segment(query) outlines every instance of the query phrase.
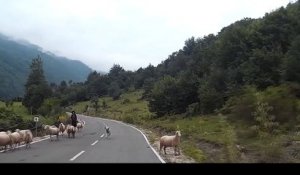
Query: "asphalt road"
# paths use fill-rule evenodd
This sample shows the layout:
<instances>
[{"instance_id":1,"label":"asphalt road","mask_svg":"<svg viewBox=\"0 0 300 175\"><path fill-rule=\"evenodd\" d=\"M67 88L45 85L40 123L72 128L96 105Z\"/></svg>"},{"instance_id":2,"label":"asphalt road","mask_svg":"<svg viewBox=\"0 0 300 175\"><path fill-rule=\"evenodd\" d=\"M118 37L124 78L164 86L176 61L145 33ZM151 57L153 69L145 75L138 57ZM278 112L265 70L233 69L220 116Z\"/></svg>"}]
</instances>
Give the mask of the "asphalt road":
<instances>
[{"instance_id":1,"label":"asphalt road","mask_svg":"<svg viewBox=\"0 0 300 175\"><path fill-rule=\"evenodd\" d=\"M25 147L21 147L14 151L0 152L0 163L165 163L149 144L144 135L140 131L133 127L120 122L98 118L90 117L77 114L78 118L84 120L86 124L82 131L76 133L75 139L66 137L68 135L60 136L58 141L53 135L53 141L47 139L31 144L31 148L25 150ZM105 124L110 127L111 134L107 139L105 136L105 130L104 128Z\"/></svg>"}]
</instances>

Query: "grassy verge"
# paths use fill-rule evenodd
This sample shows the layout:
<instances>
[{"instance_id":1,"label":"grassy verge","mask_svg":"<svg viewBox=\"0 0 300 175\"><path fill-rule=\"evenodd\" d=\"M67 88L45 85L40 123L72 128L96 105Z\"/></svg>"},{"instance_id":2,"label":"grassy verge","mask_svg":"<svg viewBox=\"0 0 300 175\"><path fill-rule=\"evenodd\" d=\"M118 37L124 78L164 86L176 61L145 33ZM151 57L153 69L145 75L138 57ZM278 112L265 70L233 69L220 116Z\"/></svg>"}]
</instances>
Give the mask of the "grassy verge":
<instances>
[{"instance_id":1,"label":"grassy verge","mask_svg":"<svg viewBox=\"0 0 300 175\"><path fill-rule=\"evenodd\" d=\"M4 102L1 102L0 100L0 107L1 107L5 108L14 113L19 117L25 122L27 126L23 125L21 125L19 129L30 129L34 128L35 124L33 121L33 118L36 116L34 115L29 114L25 106L22 105L22 102L15 102L10 106L7 107ZM43 124L48 124L52 125L55 122L56 118L57 117L44 117L39 115L38 127L39 126Z\"/></svg>"},{"instance_id":2,"label":"grassy verge","mask_svg":"<svg viewBox=\"0 0 300 175\"><path fill-rule=\"evenodd\" d=\"M123 121L127 123L134 124L146 129L150 129L155 135L150 137L150 142L154 142L155 138L166 134L173 135L176 130L181 130L182 136L182 142L181 147L185 155L189 156L198 162L205 162L209 157L214 155L206 154L199 146L204 142L213 145L218 145L222 151L221 160L216 162L235 162L236 160L235 134L233 128L226 120L223 116L197 116L186 118L181 115L164 117L156 119L152 118L153 114L148 110L147 101L140 99L143 91L137 91L135 92L127 93L122 95L119 100L112 100L112 98L107 97L99 99L100 109L96 112L92 110L85 112L89 115L95 116L94 115ZM79 112L82 112L86 105L90 105L89 102L81 102L72 107L74 109ZM102 105L103 99L106 103L108 107L103 107Z\"/></svg>"},{"instance_id":3,"label":"grassy verge","mask_svg":"<svg viewBox=\"0 0 300 175\"><path fill-rule=\"evenodd\" d=\"M124 94L117 100L107 97L99 99L100 107L96 113L93 109L86 111L87 115L98 116L123 121L127 123L134 124L142 128L153 131L149 137L150 143L154 143L156 139L165 134L173 135L176 130L180 130L182 134L181 143L181 148L184 154L192 158L198 162L212 162L216 163L229 162L249 162L253 163L262 162L300 162L300 155L298 156L299 149L296 143L300 143L300 132L296 132L300 129L294 131L285 129L285 126L280 126L279 133L266 135L262 137L252 130L250 128L253 124L242 121L230 119L229 116L214 115L186 117L182 115L167 116L159 118L154 118L154 114L149 111L147 101L141 100L142 90ZM83 112L86 105L90 105L89 102L82 102L77 104L73 107L76 111ZM107 106L101 106L104 100Z\"/></svg>"}]
</instances>

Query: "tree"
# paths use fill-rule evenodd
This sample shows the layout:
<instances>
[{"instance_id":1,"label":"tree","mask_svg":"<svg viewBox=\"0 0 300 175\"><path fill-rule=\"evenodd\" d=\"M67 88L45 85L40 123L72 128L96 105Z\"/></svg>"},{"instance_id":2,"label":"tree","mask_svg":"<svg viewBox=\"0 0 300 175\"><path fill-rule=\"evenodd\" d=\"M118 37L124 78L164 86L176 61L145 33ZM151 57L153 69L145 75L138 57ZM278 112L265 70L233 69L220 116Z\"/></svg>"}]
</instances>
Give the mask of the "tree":
<instances>
[{"instance_id":1,"label":"tree","mask_svg":"<svg viewBox=\"0 0 300 175\"><path fill-rule=\"evenodd\" d=\"M28 77L27 81L25 85L25 93L24 98L22 103L32 114L36 114L38 109L40 108L44 101L47 97L51 96L51 90L47 83L46 79L45 79L41 57L38 54L37 58L33 59L30 67L31 71Z\"/></svg>"},{"instance_id":2,"label":"tree","mask_svg":"<svg viewBox=\"0 0 300 175\"><path fill-rule=\"evenodd\" d=\"M285 59L284 66L284 76L285 80L300 83L300 34L299 36L295 38L292 44L290 49L287 54L287 58Z\"/></svg>"},{"instance_id":3,"label":"tree","mask_svg":"<svg viewBox=\"0 0 300 175\"><path fill-rule=\"evenodd\" d=\"M92 107L95 108L96 113L97 112L100 106L99 103L98 105L99 100L97 96L93 96L91 99Z\"/></svg>"},{"instance_id":4,"label":"tree","mask_svg":"<svg viewBox=\"0 0 300 175\"><path fill-rule=\"evenodd\" d=\"M116 64L115 63L111 69L110 68L109 75L113 77L117 77L124 72L126 71L120 66L121 65Z\"/></svg>"},{"instance_id":5,"label":"tree","mask_svg":"<svg viewBox=\"0 0 300 175\"><path fill-rule=\"evenodd\" d=\"M167 114L169 115L171 114L178 113L177 110L178 105L177 105L180 97L179 92L177 87L177 83L176 79L172 77L167 75L168 76L165 76L159 81L155 83L152 91L150 95L149 106L149 110L156 113L158 117L160 117Z\"/></svg>"},{"instance_id":6,"label":"tree","mask_svg":"<svg viewBox=\"0 0 300 175\"><path fill-rule=\"evenodd\" d=\"M222 106L223 102L222 96L221 93L217 92L217 91L212 85L207 82L204 81L199 87L198 94L200 95L198 95L200 102L200 110L202 114L205 114L214 112L214 110L219 108Z\"/></svg>"},{"instance_id":7,"label":"tree","mask_svg":"<svg viewBox=\"0 0 300 175\"><path fill-rule=\"evenodd\" d=\"M107 108L107 104L105 100L105 98L102 102L102 105L103 109Z\"/></svg>"},{"instance_id":8,"label":"tree","mask_svg":"<svg viewBox=\"0 0 300 175\"><path fill-rule=\"evenodd\" d=\"M64 81L61 81L59 88L60 93L64 93L65 89L66 90L68 86L66 82L67 81L62 80Z\"/></svg>"},{"instance_id":9,"label":"tree","mask_svg":"<svg viewBox=\"0 0 300 175\"><path fill-rule=\"evenodd\" d=\"M193 51L193 49L194 49L196 45L195 39L196 38L192 37L191 38L185 41L185 47L184 45L183 50L184 54L189 55L191 55Z\"/></svg>"},{"instance_id":10,"label":"tree","mask_svg":"<svg viewBox=\"0 0 300 175\"><path fill-rule=\"evenodd\" d=\"M113 100L115 100L119 99L119 98L121 94L122 93L120 88L118 84L119 83L113 82L110 84L110 86L108 90L109 96L113 98Z\"/></svg>"}]
</instances>

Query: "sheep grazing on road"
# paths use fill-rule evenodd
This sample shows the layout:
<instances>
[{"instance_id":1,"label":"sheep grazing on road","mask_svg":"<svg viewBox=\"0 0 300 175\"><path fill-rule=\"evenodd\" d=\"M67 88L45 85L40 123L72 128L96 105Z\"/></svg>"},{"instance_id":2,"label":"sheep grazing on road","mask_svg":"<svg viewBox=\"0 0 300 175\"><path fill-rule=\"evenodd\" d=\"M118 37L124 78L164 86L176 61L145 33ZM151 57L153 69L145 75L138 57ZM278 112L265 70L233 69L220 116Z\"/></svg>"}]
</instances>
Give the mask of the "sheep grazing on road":
<instances>
[{"instance_id":1,"label":"sheep grazing on road","mask_svg":"<svg viewBox=\"0 0 300 175\"><path fill-rule=\"evenodd\" d=\"M25 139L25 134L26 130L22 130L16 129L15 132L18 132L20 134L21 138L21 142L23 142Z\"/></svg>"},{"instance_id":2,"label":"sheep grazing on road","mask_svg":"<svg viewBox=\"0 0 300 175\"><path fill-rule=\"evenodd\" d=\"M68 124L66 128L66 132L68 133L68 138L70 138L70 134L72 134L72 137L75 138L75 133L77 129L78 128L76 128L72 125Z\"/></svg>"},{"instance_id":3,"label":"sheep grazing on road","mask_svg":"<svg viewBox=\"0 0 300 175\"><path fill-rule=\"evenodd\" d=\"M14 132L12 133L11 131L7 131L7 134L10 138L12 143L11 144L11 149L14 150L16 148L18 148L18 145L19 147L22 140L21 136L18 132Z\"/></svg>"},{"instance_id":4,"label":"sheep grazing on road","mask_svg":"<svg viewBox=\"0 0 300 175\"><path fill-rule=\"evenodd\" d=\"M166 148L169 147L173 147L174 149L174 154L175 156L177 152L179 156L180 154L180 152L179 147L181 134L180 131L176 131L175 135L171 136L162 136L160 139L160 152L163 147L165 155L166 153Z\"/></svg>"},{"instance_id":5,"label":"sheep grazing on road","mask_svg":"<svg viewBox=\"0 0 300 175\"><path fill-rule=\"evenodd\" d=\"M52 141L52 136L51 138L52 135L56 135L57 137L56 141L57 140L59 139L58 135L59 137L59 129L55 126L44 125L44 127L43 127L46 132L46 134L49 134L50 135L50 141Z\"/></svg>"},{"instance_id":6,"label":"sheep grazing on road","mask_svg":"<svg viewBox=\"0 0 300 175\"><path fill-rule=\"evenodd\" d=\"M62 136L63 136L64 130L65 132L66 126L62 123L60 123L58 129L59 127L59 130Z\"/></svg>"},{"instance_id":7,"label":"sheep grazing on road","mask_svg":"<svg viewBox=\"0 0 300 175\"><path fill-rule=\"evenodd\" d=\"M29 130L25 130L24 143L25 141L26 148L30 147L30 143L33 141L33 135L31 131Z\"/></svg>"},{"instance_id":8,"label":"sheep grazing on road","mask_svg":"<svg viewBox=\"0 0 300 175\"><path fill-rule=\"evenodd\" d=\"M0 132L0 145L1 147L4 146L4 151L6 151L7 145L10 145L12 148L12 143L10 138L8 134L5 132Z\"/></svg>"},{"instance_id":9,"label":"sheep grazing on road","mask_svg":"<svg viewBox=\"0 0 300 175\"><path fill-rule=\"evenodd\" d=\"M78 125L76 126L78 131L81 131L83 129L85 122L84 121L80 121L76 124Z\"/></svg>"}]
</instances>

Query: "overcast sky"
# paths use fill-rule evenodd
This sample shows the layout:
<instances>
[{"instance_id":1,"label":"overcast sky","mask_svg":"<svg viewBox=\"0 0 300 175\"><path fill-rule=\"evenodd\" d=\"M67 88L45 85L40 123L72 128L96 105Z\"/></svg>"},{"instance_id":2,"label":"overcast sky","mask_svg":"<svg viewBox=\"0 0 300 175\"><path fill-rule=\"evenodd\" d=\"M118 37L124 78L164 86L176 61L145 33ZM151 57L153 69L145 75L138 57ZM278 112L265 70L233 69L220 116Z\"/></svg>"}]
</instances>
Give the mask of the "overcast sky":
<instances>
[{"instance_id":1,"label":"overcast sky","mask_svg":"<svg viewBox=\"0 0 300 175\"><path fill-rule=\"evenodd\" d=\"M282 6L285 6L293 0L0 0L0 33L19 39L24 39L58 55L67 57L71 59L80 60L96 71L108 71L114 64L118 64L127 70L136 70L140 67L145 67L151 64L155 66L165 60L172 52L177 51L184 46L184 41L193 36L197 38L202 37L211 33L217 34L222 28L232 23L245 17L257 18L263 17L266 12L270 12Z\"/></svg>"}]
</instances>

